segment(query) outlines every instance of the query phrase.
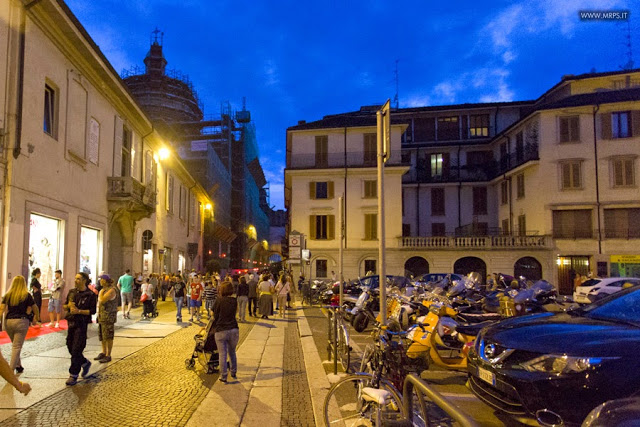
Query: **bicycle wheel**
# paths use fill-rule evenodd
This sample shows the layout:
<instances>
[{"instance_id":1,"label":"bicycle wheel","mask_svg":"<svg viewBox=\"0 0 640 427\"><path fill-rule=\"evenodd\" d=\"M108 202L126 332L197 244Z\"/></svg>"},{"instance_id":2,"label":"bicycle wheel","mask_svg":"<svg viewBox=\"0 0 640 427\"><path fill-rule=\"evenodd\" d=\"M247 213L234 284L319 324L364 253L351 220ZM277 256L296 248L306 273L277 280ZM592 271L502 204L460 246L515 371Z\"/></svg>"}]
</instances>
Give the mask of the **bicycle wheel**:
<instances>
[{"instance_id":1,"label":"bicycle wheel","mask_svg":"<svg viewBox=\"0 0 640 427\"><path fill-rule=\"evenodd\" d=\"M351 427L370 426L378 427L382 425L379 421L399 421L405 418L400 394L391 384L384 380L380 383L380 389L388 392L386 402L380 406L374 399L368 399L367 387L374 388L374 377L366 374L355 374L342 379L331 387L324 401L324 421L326 427L343 426Z\"/></svg>"},{"instance_id":2,"label":"bicycle wheel","mask_svg":"<svg viewBox=\"0 0 640 427\"><path fill-rule=\"evenodd\" d=\"M350 361L350 348L347 336L344 325L342 325L339 330L339 345L338 350L340 361L345 373L349 373Z\"/></svg>"}]
</instances>

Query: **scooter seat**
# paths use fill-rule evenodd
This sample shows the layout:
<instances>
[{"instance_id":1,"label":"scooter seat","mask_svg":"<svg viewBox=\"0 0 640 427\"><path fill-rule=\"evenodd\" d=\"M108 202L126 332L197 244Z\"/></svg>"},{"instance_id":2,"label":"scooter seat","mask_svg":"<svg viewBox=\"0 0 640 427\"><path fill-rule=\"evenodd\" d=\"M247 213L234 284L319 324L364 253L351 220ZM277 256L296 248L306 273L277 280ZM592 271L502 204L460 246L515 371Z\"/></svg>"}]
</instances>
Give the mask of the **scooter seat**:
<instances>
[{"instance_id":1,"label":"scooter seat","mask_svg":"<svg viewBox=\"0 0 640 427\"><path fill-rule=\"evenodd\" d=\"M493 321L487 321L485 322L460 325L456 326L456 332L469 336L477 336L481 329L496 322Z\"/></svg>"},{"instance_id":2,"label":"scooter seat","mask_svg":"<svg viewBox=\"0 0 640 427\"><path fill-rule=\"evenodd\" d=\"M370 387L364 387L362 390L362 396L364 400L374 402L380 405L385 405L389 399L392 394L388 391L374 388Z\"/></svg>"},{"instance_id":3,"label":"scooter seat","mask_svg":"<svg viewBox=\"0 0 640 427\"><path fill-rule=\"evenodd\" d=\"M490 321L494 321L501 320L502 316L498 313L467 313L463 312L458 314L457 318L467 323L478 323Z\"/></svg>"}]
</instances>

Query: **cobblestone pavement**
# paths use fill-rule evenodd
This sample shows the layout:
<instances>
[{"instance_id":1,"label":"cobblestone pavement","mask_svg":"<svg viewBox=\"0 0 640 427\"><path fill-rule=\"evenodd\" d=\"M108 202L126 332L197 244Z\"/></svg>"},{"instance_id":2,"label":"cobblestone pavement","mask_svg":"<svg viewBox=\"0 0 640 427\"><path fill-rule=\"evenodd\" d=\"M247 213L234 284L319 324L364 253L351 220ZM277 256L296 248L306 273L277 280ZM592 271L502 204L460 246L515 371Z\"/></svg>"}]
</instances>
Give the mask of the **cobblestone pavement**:
<instances>
[{"instance_id":1,"label":"cobblestone pavement","mask_svg":"<svg viewBox=\"0 0 640 427\"><path fill-rule=\"evenodd\" d=\"M302 346L300 341L296 310L288 310L288 316L289 324L285 333L285 346L283 370L284 374L282 388L282 409L281 426L286 427L300 427L315 426L313 411Z\"/></svg>"},{"instance_id":2,"label":"cobblestone pavement","mask_svg":"<svg viewBox=\"0 0 640 427\"><path fill-rule=\"evenodd\" d=\"M197 363L196 370L186 370L184 360L190 357L194 347L194 336L202 326L192 325L175 332L122 360L95 374L87 380L79 382L76 386L69 387L42 400L23 411L3 421L2 426L123 426L184 426L208 392L218 375L206 375ZM254 323L240 324L240 343L244 340Z\"/></svg>"}]
</instances>

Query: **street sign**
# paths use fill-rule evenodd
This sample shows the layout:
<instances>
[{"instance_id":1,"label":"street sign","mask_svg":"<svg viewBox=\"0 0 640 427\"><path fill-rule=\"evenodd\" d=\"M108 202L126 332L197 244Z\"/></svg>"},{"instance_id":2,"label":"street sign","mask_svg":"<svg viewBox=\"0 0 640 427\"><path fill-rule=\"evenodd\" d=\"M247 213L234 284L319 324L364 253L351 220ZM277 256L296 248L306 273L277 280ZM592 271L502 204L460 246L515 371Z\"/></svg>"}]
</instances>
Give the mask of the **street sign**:
<instances>
[{"instance_id":1,"label":"street sign","mask_svg":"<svg viewBox=\"0 0 640 427\"><path fill-rule=\"evenodd\" d=\"M289 250L289 259L294 260L299 260L301 257L301 249L298 245L298 247L290 247Z\"/></svg>"},{"instance_id":2,"label":"street sign","mask_svg":"<svg viewBox=\"0 0 640 427\"><path fill-rule=\"evenodd\" d=\"M300 246L300 236L298 235L290 235L289 238L289 247L293 247Z\"/></svg>"}]
</instances>

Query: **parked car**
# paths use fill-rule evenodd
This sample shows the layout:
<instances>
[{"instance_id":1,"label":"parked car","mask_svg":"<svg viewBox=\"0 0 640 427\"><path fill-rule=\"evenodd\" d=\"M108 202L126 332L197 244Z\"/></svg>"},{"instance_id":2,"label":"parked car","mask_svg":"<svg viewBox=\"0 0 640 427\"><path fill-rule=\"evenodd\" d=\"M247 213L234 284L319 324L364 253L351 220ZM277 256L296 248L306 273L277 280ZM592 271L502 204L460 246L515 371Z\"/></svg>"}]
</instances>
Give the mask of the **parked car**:
<instances>
[{"instance_id":1,"label":"parked car","mask_svg":"<svg viewBox=\"0 0 640 427\"><path fill-rule=\"evenodd\" d=\"M605 401L630 397L640 392L640 358L637 353L640 348L640 286L634 286L604 298L594 303L557 314L544 313L508 319L481 330L468 357L469 387L479 398L500 411L520 416L533 415L543 424L579 424L593 408Z\"/></svg>"},{"instance_id":2,"label":"parked car","mask_svg":"<svg viewBox=\"0 0 640 427\"><path fill-rule=\"evenodd\" d=\"M636 285L640 284L640 278L613 277L611 278L596 278L588 280L576 288L573 294L573 301L579 303L591 303L606 296L619 291L626 285L624 284Z\"/></svg>"},{"instance_id":3,"label":"parked car","mask_svg":"<svg viewBox=\"0 0 640 427\"><path fill-rule=\"evenodd\" d=\"M582 427L611 427L622 426L627 427L640 426L640 397L631 398L608 401L600 405L593 410L591 412L583 422Z\"/></svg>"},{"instance_id":4,"label":"parked car","mask_svg":"<svg viewBox=\"0 0 640 427\"><path fill-rule=\"evenodd\" d=\"M426 283L433 282L438 282L442 280L447 277L448 273L426 273L419 276L414 279L414 282ZM451 281L462 280L464 276L459 274L451 273L450 275Z\"/></svg>"},{"instance_id":5,"label":"parked car","mask_svg":"<svg viewBox=\"0 0 640 427\"><path fill-rule=\"evenodd\" d=\"M412 287L411 281L405 277L399 276L387 275L387 287L397 287L401 289L408 287ZM360 286L365 286L371 289L379 289L379 275L372 275L368 276L362 277L358 279Z\"/></svg>"}]
</instances>

